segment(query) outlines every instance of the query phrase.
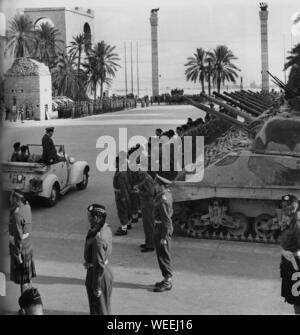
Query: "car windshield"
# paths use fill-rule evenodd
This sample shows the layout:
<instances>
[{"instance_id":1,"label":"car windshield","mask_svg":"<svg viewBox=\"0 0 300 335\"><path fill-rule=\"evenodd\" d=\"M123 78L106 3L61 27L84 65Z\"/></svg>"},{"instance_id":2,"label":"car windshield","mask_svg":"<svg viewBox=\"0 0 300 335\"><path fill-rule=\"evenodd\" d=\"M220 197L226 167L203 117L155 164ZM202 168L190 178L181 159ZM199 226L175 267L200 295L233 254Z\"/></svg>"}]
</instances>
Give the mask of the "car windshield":
<instances>
[{"instance_id":1,"label":"car windshield","mask_svg":"<svg viewBox=\"0 0 300 335\"><path fill-rule=\"evenodd\" d=\"M28 144L28 147L30 155L42 155L43 151L43 149L42 145L36 144ZM58 154L62 156L65 156L65 152L64 145L55 145L56 149Z\"/></svg>"}]
</instances>

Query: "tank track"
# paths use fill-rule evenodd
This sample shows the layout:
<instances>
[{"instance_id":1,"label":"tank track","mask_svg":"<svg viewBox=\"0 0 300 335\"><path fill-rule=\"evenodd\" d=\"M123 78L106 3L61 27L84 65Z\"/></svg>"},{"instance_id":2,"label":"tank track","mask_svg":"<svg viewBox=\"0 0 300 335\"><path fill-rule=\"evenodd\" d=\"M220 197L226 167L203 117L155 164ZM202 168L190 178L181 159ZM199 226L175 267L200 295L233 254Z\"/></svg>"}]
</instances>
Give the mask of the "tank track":
<instances>
[{"instance_id":1,"label":"tank track","mask_svg":"<svg viewBox=\"0 0 300 335\"><path fill-rule=\"evenodd\" d=\"M188 219L188 213L187 208L178 204L174 204L173 209L174 207L173 221L174 225L180 228L180 231L184 233L188 237L200 239L219 240L241 242L263 243L266 244L279 244L279 239L272 236L269 238L261 238L257 236L253 236L252 233L246 235L240 236L233 236L228 233L219 232L215 231L207 231L203 233L194 230L186 227L187 217Z\"/></svg>"}]
</instances>

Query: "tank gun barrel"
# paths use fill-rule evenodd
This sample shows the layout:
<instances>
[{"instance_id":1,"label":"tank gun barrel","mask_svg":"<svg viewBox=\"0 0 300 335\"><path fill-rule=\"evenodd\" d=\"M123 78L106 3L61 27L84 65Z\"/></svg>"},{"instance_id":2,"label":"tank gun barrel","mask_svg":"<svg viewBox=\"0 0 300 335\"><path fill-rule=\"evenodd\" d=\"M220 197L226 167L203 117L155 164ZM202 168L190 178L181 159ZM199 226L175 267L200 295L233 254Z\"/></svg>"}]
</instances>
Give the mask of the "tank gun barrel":
<instances>
[{"instance_id":1,"label":"tank gun barrel","mask_svg":"<svg viewBox=\"0 0 300 335\"><path fill-rule=\"evenodd\" d=\"M232 93L224 92L224 96L225 95L244 104L245 105L255 110L258 116L259 115L264 111L264 109L260 108L259 108L247 100L242 98L238 96L234 93Z\"/></svg>"},{"instance_id":2,"label":"tank gun barrel","mask_svg":"<svg viewBox=\"0 0 300 335\"><path fill-rule=\"evenodd\" d=\"M236 119L231 117L231 116L225 114L217 111L208 107L205 105L190 98L186 96L184 96L184 99L189 102L189 103L195 107L213 115L224 120L225 121L233 125L235 125L246 130L250 133L252 133L252 132L245 123L241 122Z\"/></svg>"},{"instance_id":3,"label":"tank gun barrel","mask_svg":"<svg viewBox=\"0 0 300 335\"><path fill-rule=\"evenodd\" d=\"M237 109L233 107L228 105L220 100L210 96L204 93L201 93L201 96L205 97L208 100L220 106L233 113L235 114L233 115L239 116L245 119L245 121L250 122L254 121L254 117L253 119L248 113L238 110Z\"/></svg>"},{"instance_id":4,"label":"tank gun barrel","mask_svg":"<svg viewBox=\"0 0 300 335\"><path fill-rule=\"evenodd\" d=\"M223 95L215 91L212 93L217 97L226 101L229 103L241 108L242 109L255 116L259 116L260 114L258 111L240 102L233 99L228 96Z\"/></svg>"}]
</instances>

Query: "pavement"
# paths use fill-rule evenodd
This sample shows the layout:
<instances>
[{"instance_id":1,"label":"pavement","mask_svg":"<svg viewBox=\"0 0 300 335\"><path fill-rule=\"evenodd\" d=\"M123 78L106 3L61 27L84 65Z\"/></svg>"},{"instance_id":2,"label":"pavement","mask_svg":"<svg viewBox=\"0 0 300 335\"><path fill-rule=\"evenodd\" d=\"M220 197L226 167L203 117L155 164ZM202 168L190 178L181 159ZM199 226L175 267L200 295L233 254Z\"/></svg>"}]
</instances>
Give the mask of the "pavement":
<instances>
[{"instance_id":1,"label":"pavement","mask_svg":"<svg viewBox=\"0 0 300 335\"><path fill-rule=\"evenodd\" d=\"M141 220L126 236L113 238L113 251L110 264L114 274L114 285L112 299L112 311L114 315L161 314L175 315L180 314L293 314L292 306L285 304L280 296L280 286L279 269L280 254L278 246L250 243L193 239L177 234L173 237L172 252L174 267L174 285L171 291L157 294L152 291L154 282L161 280L155 253L140 253L138 245L144 242ZM112 183L113 172L99 172L96 167L96 160L99 150L96 146L97 138L102 135L113 136L118 143L119 128L126 126L128 133L128 137L136 135L150 136L158 126L166 130L185 122L188 117L196 118L203 115L199 110L189 106L154 106L149 108L137 109L70 120L27 121L23 124L5 122L4 135L2 139L3 147L3 157L9 157L13 143L19 140L23 143L40 143L46 125L55 126L54 140L56 144L65 144L66 152L78 159L88 161L91 167L88 189L82 191L72 190L62 197L55 208L44 208L38 201L32 205L34 254L38 276L34 280L34 285L40 290L46 314L88 314L88 303L84 285L83 250L85 235L88 229L86 209L90 203L97 202L104 204L108 212L108 222L114 232L119 224L116 213ZM7 296L0 298L1 305L5 313L12 314L18 310L17 302L19 294L19 287L9 281L9 260L6 247L4 257L4 267L7 278ZM7 226L5 221L0 231L3 245L7 245ZM7 222L7 211L4 217Z\"/></svg>"}]
</instances>

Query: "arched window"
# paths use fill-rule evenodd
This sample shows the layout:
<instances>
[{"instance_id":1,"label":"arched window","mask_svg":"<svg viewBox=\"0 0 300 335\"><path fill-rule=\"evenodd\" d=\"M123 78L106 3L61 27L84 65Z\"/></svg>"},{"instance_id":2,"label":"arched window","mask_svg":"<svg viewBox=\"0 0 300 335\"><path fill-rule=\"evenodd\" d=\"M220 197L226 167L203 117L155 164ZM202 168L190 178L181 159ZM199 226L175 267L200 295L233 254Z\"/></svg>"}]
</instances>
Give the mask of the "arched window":
<instances>
[{"instance_id":1,"label":"arched window","mask_svg":"<svg viewBox=\"0 0 300 335\"><path fill-rule=\"evenodd\" d=\"M54 24L52 20L48 18L44 17L40 17L42 18L37 19L34 24L34 29L37 29L40 25L44 23L48 23L51 27L54 27Z\"/></svg>"}]
</instances>

